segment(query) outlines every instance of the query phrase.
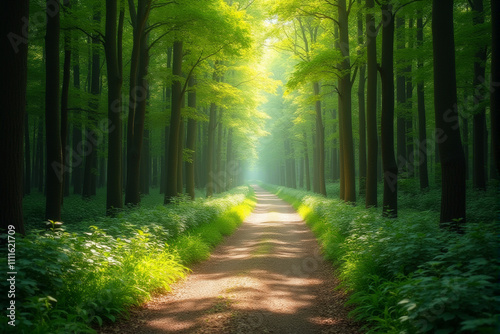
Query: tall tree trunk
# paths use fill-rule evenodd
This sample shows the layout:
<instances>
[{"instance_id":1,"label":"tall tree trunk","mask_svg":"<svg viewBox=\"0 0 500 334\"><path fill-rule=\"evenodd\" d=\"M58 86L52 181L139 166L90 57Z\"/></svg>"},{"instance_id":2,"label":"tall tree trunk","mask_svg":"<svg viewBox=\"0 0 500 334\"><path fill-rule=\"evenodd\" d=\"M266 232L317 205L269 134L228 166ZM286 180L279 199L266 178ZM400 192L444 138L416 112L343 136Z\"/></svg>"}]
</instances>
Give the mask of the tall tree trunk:
<instances>
[{"instance_id":1,"label":"tall tree trunk","mask_svg":"<svg viewBox=\"0 0 500 334\"><path fill-rule=\"evenodd\" d=\"M366 150L366 132L365 109L365 74L366 68L363 64L359 70L358 93L359 124L359 157L358 161L359 165L359 194L364 196L366 188L366 175L367 171ZM364 43L363 18L362 13L359 11L358 18L358 43L360 48L362 48ZM358 0L358 4L361 5L361 0ZM361 50L359 54L361 56Z\"/></svg>"},{"instance_id":2,"label":"tall tree trunk","mask_svg":"<svg viewBox=\"0 0 500 334\"><path fill-rule=\"evenodd\" d=\"M427 145L426 126L425 101L424 88L424 81L420 80L417 84L418 123L419 143L419 174L420 188L425 189L429 187L428 166L427 160L428 158L429 149ZM423 19L421 10L418 11L417 26L417 47L421 47L423 44ZM418 69L422 69L424 65L423 63L423 59L420 55L417 65Z\"/></svg>"},{"instance_id":3,"label":"tall tree trunk","mask_svg":"<svg viewBox=\"0 0 500 334\"><path fill-rule=\"evenodd\" d=\"M382 60L381 69L382 91L381 141L382 143L382 158L384 179L383 206L383 214L389 217L397 217L397 188L398 168L394 153L394 55L394 16L392 12L392 5L388 4L383 4L382 10L389 18L388 22L382 27Z\"/></svg>"},{"instance_id":4,"label":"tall tree trunk","mask_svg":"<svg viewBox=\"0 0 500 334\"><path fill-rule=\"evenodd\" d=\"M189 151L191 156L189 160L185 162L186 180L186 192L190 197L193 201L195 198L195 173L196 151L196 136L197 122L195 118L188 118L187 131L186 147ZM188 106L194 113L197 107L196 104L196 80L194 76L189 77Z\"/></svg>"},{"instance_id":5,"label":"tall tree trunk","mask_svg":"<svg viewBox=\"0 0 500 334\"><path fill-rule=\"evenodd\" d=\"M226 191L232 189L234 180L233 180L235 172L234 167L233 146L233 130L231 126L228 130L227 141L226 165Z\"/></svg>"},{"instance_id":6,"label":"tall tree trunk","mask_svg":"<svg viewBox=\"0 0 500 334\"><path fill-rule=\"evenodd\" d=\"M405 126L406 130L406 140L407 148L406 146L408 176L412 178L414 177L415 170L415 166L414 162L415 158L414 146L413 123L413 112L412 114L413 105L412 101L413 95L412 68L412 60L410 60L407 67L405 68L406 90L406 106L405 104L406 112L406 122ZM413 49L414 41L413 35L409 33L413 30L413 18L409 18L408 27L410 32L407 33L408 37L408 48Z\"/></svg>"},{"instance_id":7,"label":"tall tree trunk","mask_svg":"<svg viewBox=\"0 0 500 334\"><path fill-rule=\"evenodd\" d=\"M76 123L78 122L73 122L72 129L72 147L73 156L71 161L73 192L75 194L82 195L83 179L83 170L82 166L84 159L83 153L81 147L83 145L82 126ZM76 48L73 57L73 85L77 92L77 95L80 89L80 65L77 39L74 35L74 47ZM75 110L73 113L76 117L80 112Z\"/></svg>"},{"instance_id":8,"label":"tall tree trunk","mask_svg":"<svg viewBox=\"0 0 500 334\"><path fill-rule=\"evenodd\" d=\"M211 102L210 109L208 128L208 141L206 167L207 165L207 177L206 192L206 196L209 197L213 195L214 191L214 175L213 168L214 162L213 157L214 159L214 154L215 128L217 124L216 119L216 104Z\"/></svg>"},{"instance_id":9,"label":"tall tree trunk","mask_svg":"<svg viewBox=\"0 0 500 334\"><path fill-rule=\"evenodd\" d=\"M214 166L215 136L215 132L217 124L217 107L215 103L211 103L209 112L208 133L207 147L206 172L207 177L206 192L206 196L209 197L213 195L214 191ZM217 75L218 67L218 63L216 60L213 75L213 81L220 81Z\"/></svg>"},{"instance_id":10,"label":"tall tree trunk","mask_svg":"<svg viewBox=\"0 0 500 334\"><path fill-rule=\"evenodd\" d=\"M317 158L317 167L315 171L318 173L318 188L317 190L319 194L326 196L325 163L324 136L324 128L322 119L321 106L321 102L319 98L320 94L320 86L318 82L313 83L314 93L316 97L315 107L316 117L315 116L316 124L316 136Z\"/></svg>"},{"instance_id":11,"label":"tall tree trunk","mask_svg":"<svg viewBox=\"0 0 500 334\"><path fill-rule=\"evenodd\" d=\"M38 171L37 176L38 174L38 190L40 193L44 193L44 172L45 168L44 157L44 122L41 120L39 120L38 126L38 130L37 153L37 160L38 164L36 170Z\"/></svg>"},{"instance_id":12,"label":"tall tree trunk","mask_svg":"<svg viewBox=\"0 0 500 334\"><path fill-rule=\"evenodd\" d=\"M64 53L63 74L63 78L61 96L61 138L62 156L63 166L61 166L62 171L63 193L65 197L69 195L70 172L71 169L69 165L70 160L69 153L70 155L70 150L68 146L68 134L69 130L68 123L68 111L69 91L70 81L71 59L71 30L66 30L64 38ZM69 10L70 6L70 0L65 1L66 10Z\"/></svg>"},{"instance_id":13,"label":"tall tree trunk","mask_svg":"<svg viewBox=\"0 0 500 334\"><path fill-rule=\"evenodd\" d=\"M161 176L160 193L164 195L167 185L166 186L167 178L167 167L169 144L170 125L166 125L164 131L164 142L163 140L164 148L164 155L162 159L161 172ZM164 96L166 104L167 110L171 110L171 87L165 87L165 92ZM167 51L167 68L170 74L172 66L172 52L173 48L168 46Z\"/></svg>"},{"instance_id":14,"label":"tall tree trunk","mask_svg":"<svg viewBox=\"0 0 500 334\"><path fill-rule=\"evenodd\" d=\"M307 192L311 190L311 186L310 169L309 151L307 143L307 136L305 130L304 133L304 150L305 170L306 188Z\"/></svg>"},{"instance_id":15,"label":"tall tree trunk","mask_svg":"<svg viewBox=\"0 0 500 334\"><path fill-rule=\"evenodd\" d=\"M341 123L343 144L342 144L344 184L345 188L344 199L347 202L356 203L355 172L354 145L352 129L352 104L351 95L352 87L350 65L350 60L348 22L348 15L345 0L338 0L339 29L339 39L343 60L340 65L341 71L343 75L339 80L339 97L341 105L340 111L341 115Z\"/></svg>"},{"instance_id":16,"label":"tall tree trunk","mask_svg":"<svg viewBox=\"0 0 500 334\"><path fill-rule=\"evenodd\" d=\"M332 150L331 155L332 155L331 159L332 169L331 175L332 177L332 181L335 181L339 179L339 166L338 141L339 143L338 137L338 133L336 138L335 135L332 141ZM332 109L332 118L335 122L336 119L338 124L337 111L336 109ZM338 130L338 126L339 125L334 125L332 130L334 135Z\"/></svg>"},{"instance_id":17,"label":"tall tree trunk","mask_svg":"<svg viewBox=\"0 0 500 334\"><path fill-rule=\"evenodd\" d=\"M120 15L118 24L118 28L116 27L117 17L117 0L106 0L106 6L105 49L107 65L108 89L108 115L110 131L108 137L108 153L106 215L113 215L119 210L123 208L122 189L122 138L123 134L122 129L122 99L121 95L122 89L122 37L124 17L124 8L120 7Z\"/></svg>"},{"instance_id":18,"label":"tall tree trunk","mask_svg":"<svg viewBox=\"0 0 500 334\"><path fill-rule=\"evenodd\" d=\"M135 205L140 204L140 165L144 131L144 124L148 92L148 83L147 78L149 62L149 56L148 37L146 30L151 4L151 0L138 0L137 11L131 6L129 9L131 14L133 27L133 42L130 75L129 112L127 126L127 179L125 199L125 203Z\"/></svg>"},{"instance_id":19,"label":"tall tree trunk","mask_svg":"<svg viewBox=\"0 0 500 334\"><path fill-rule=\"evenodd\" d=\"M442 187L440 224L449 224L453 230L461 231L464 223L466 211L465 162L458 121L458 113L455 107L457 102L455 62L455 50L453 20L453 0L433 0L432 27L434 62L434 101L436 126L442 133L438 142L441 165Z\"/></svg>"},{"instance_id":20,"label":"tall tree trunk","mask_svg":"<svg viewBox=\"0 0 500 334\"><path fill-rule=\"evenodd\" d=\"M491 127L492 159L496 168L496 176L500 177L500 131L497 130L500 128L500 87L497 85L500 81L500 7L500 0L491 0L491 11L492 33L491 77L491 86L496 88L491 91L490 107Z\"/></svg>"},{"instance_id":21,"label":"tall tree trunk","mask_svg":"<svg viewBox=\"0 0 500 334\"><path fill-rule=\"evenodd\" d=\"M95 129L97 121L95 114L98 112L98 96L100 93L100 44L99 37L95 34L92 38L92 55L91 70L90 74L91 78L89 81L91 94L93 95L89 104L92 113L88 115L89 124L86 128L86 147L89 153L86 156L85 161L82 196L84 198L90 198L95 192L96 181L97 151L98 139ZM97 4L94 10L93 20L97 23L101 21L100 12Z\"/></svg>"},{"instance_id":22,"label":"tall tree trunk","mask_svg":"<svg viewBox=\"0 0 500 334\"><path fill-rule=\"evenodd\" d=\"M221 107L219 114L218 128L217 139L217 143L215 161L215 174L216 178L214 186L215 188L215 192L218 193L222 192L224 182L223 177L225 176L222 172L221 168L222 164L222 153L223 131L222 117L223 113Z\"/></svg>"},{"instance_id":23,"label":"tall tree trunk","mask_svg":"<svg viewBox=\"0 0 500 334\"><path fill-rule=\"evenodd\" d=\"M47 27L45 39L46 53L46 90L45 95L46 117L45 121L47 158L46 169L46 208L45 219L57 221L61 220L62 186L62 176L63 168L60 122L59 93L59 38L60 30L59 1L52 1L48 0L46 9L47 17Z\"/></svg>"},{"instance_id":24,"label":"tall tree trunk","mask_svg":"<svg viewBox=\"0 0 500 334\"><path fill-rule=\"evenodd\" d=\"M26 112L24 123L24 158L25 156L24 165L24 180L23 178L24 194L29 195L31 191L31 151L30 147L29 128L28 114Z\"/></svg>"},{"instance_id":25,"label":"tall tree trunk","mask_svg":"<svg viewBox=\"0 0 500 334\"><path fill-rule=\"evenodd\" d=\"M184 148L185 128L184 126L185 122L183 117L181 117L181 119L179 129L179 137L178 156L177 181L177 190L178 194L182 195L184 190L183 177L183 156ZM184 107L183 105L182 108Z\"/></svg>"},{"instance_id":26,"label":"tall tree trunk","mask_svg":"<svg viewBox=\"0 0 500 334\"><path fill-rule=\"evenodd\" d=\"M170 125L169 136L167 164L166 186L165 191L165 204L170 203L178 194L177 184L178 168L179 131L181 116L182 88L180 79L175 79L172 84L172 92ZM182 75L183 41L175 41L173 47L173 63L172 65L174 78L178 78Z\"/></svg>"},{"instance_id":27,"label":"tall tree trunk","mask_svg":"<svg viewBox=\"0 0 500 334\"><path fill-rule=\"evenodd\" d=\"M366 207L377 207L377 188L378 144L377 109L377 70L376 47L377 28L376 30L374 15L371 13L366 13L367 57L367 72L366 121L367 143L367 166L365 203ZM366 0L366 6L368 10L374 8L374 0Z\"/></svg>"},{"instance_id":28,"label":"tall tree trunk","mask_svg":"<svg viewBox=\"0 0 500 334\"><path fill-rule=\"evenodd\" d=\"M24 119L26 111L27 58L28 48L27 24L23 19L29 18L29 4L27 0L20 0L16 1L3 1L1 8L1 47L3 58L1 69L2 77L0 78L1 86L0 91L3 111L0 115L0 137L2 145L0 145L0 155L3 159L3 171L0 177L0 228L4 234L11 230L17 233L25 234L22 209L23 187L23 135ZM49 27L58 31L57 22L49 21ZM56 35L48 38L57 38L57 33Z\"/></svg>"},{"instance_id":29,"label":"tall tree trunk","mask_svg":"<svg viewBox=\"0 0 500 334\"><path fill-rule=\"evenodd\" d=\"M406 149L407 145L406 140L406 101L405 72L400 64L400 69L397 70L396 87L397 93L396 97L397 101L396 115L397 121L397 159L399 173L407 171L407 153ZM396 39L397 49L401 50L405 48L405 41L404 37L405 21L404 17L398 17L396 20Z\"/></svg>"},{"instance_id":30,"label":"tall tree trunk","mask_svg":"<svg viewBox=\"0 0 500 334\"><path fill-rule=\"evenodd\" d=\"M486 109L484 105L485 96L481 89L485 76L485 67L487 55L486 45L481 45L478 49L475 55L473 85L475 91L474 102L473 131L473 187L480 190L486 190L486 168L487 136L485 136L486 130ZM483 0L471 0L473 15L473 25L480 25L484 24L484 17Z\"/></svg>"}]
</instances>

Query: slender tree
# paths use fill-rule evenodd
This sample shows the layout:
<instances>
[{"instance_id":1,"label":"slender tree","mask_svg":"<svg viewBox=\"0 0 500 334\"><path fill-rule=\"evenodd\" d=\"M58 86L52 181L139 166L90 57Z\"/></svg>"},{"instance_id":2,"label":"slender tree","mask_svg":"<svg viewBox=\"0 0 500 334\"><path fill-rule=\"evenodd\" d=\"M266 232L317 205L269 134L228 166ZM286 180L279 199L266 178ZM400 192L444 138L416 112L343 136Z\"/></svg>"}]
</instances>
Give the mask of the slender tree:
<instances>
[{"instance_id":1,"label":"slender tree","mask_svg":"<svg viewBox=\"0 0 500 334\"><path fill-rule=\"evenodd\" d=\"M465 178L465 161L460 134L458 114L456 107L457 103L454 35L453 18L453 0L433 0L432 15L432 27L434 62L434 103L436 127L442 135L438 139L439 153L441 164L442 185L441 206L441 213L440 220L441 224L449 224L452 229L458 231L462 231L462 226L465 222L466 207L465 202L466 197Z\"/></svg>"},{"instance_id":2,"label":"slender tree","mask_svg":"<svg viewBox=\"0 0 500 334\"><path fill-rule=\"evenodd\" d=\"M417 84L417 104L418 114L419 154L419 174L420 188L425 189L429 187L428 168L428 162L427 164L428 154L426 128L425 96L424 93L424 81L420 80ZM422 11L418 10L417 27L417 47L421 48L423 44L423 24ZM417 66L418 69L422 69L424 65L422 56L419 56Z\"/></svg>"},{"instance_id":3,"label":"slender tree","mask_svg":"<svg viewBox=\"0 0 500 334\"><path fill-rule=\"evenodd\" d=\"M500 127L500 60L500 0L491 0L491 11L492 33L491 77L491 85L495 89L491 91L490 108L492 146L493 158L496 169L497 176L500 175L500 131L497 131Z\"/></svg>"},{"instance_id":4,"label":"slender tree","mask_svg":"<svg viewBox=\"0 0 500 334\"><path fill-rule=\"evenodd\" d=\"M46 12L47 16L47 24L45 40L46 56L46 68L45 115L46 143L47 156L46 171L46 209L45 218L48 220L60 221L61 217L63 162L61 136L61 132L59 100L59 77L60 65L59 61L60 11L60 6L59 1L55 1L47 0Z\"/></svg>"},{"instance_id":5,"label":"slender tree","mask_svg":"<svg viewBox=\"0 0 500 334\"><path fill-rule=\"evenodd\" d=\"M183 48L183 43L180 39L174 42L173 49L173 64L172 64L174 79L172 85L170 128L169 133L169 146L167 161L167 168L165 196L165 204L170 203L178 194L177 184L178 168L179 131L181 118L182 86L181 80L182 70Z\"/></svg>"},{"instance_id":6,"label":"slender tree","mask_svg":"<svg viewBox=\"0 0 500 334\"><path fill-rule=\"evenodd\" d=\"M195 174L196 140L196 136L197 122L194 116L188 119L187 130L186 148L190 153L190 159L185 163L186 177L186 192L190 197L193 201L195 198ZM194 113L196 110L196 97L197 99L196 90L196 80L193 75L189 80L188 102L188 106Z\"/></svg>"},{"instance_id":7,"label":"slender tree","mask_svg":"<svg viewBox=\"0 0 500 334\"><path fill-rule=\"evenodd\" d=\"M475 189L486 190L486 158L487 146L486 141L487 135L485 135L486 131L486 109L484 104L485 96L480 87L481 87L485 79L485 69L487 54L486 45L480 45L475 53L473 86L476 93L474 99L473 132L473 185ZM484 24L484 11L483 0L472 0L471 3L473 14L473 26Z\"/></svg>"},{"instance_id":8,"label":"slender tree","mask_svg":"<svg viewBox=\"0 0 500 334\"><path fill-rule=\"evenodd\" d=\"M393 9L391 4L383 4L382 11L387 20L382 29L382 58L380 72L381 72L382 94L381 136L383 172L384 176L383 211L386 216L397 217L397 188L398 168L394 153L394 56L394 18Z\"/></svg>"},{"instance_id":9,"label":"slender tree","mask_svg":"<svg viewBox=\"0 0 500 334\"><path fill-rule=\"evenodd\" d=\"M367 66L366 120L367 142L367 165L366 188L366 198L365 202L367 208L377 206L377 175L378 143L377 110L377 70L376 47L377 27L376 29L374 15L370 11L374 6L374 0L366 0L366 7L368 11L366 15L367 64Z\"/></svg>"},{"instance_id":10,"label":"slender tree","mask_svg":"<svg viewBox=\"0 0 500 334\"><path fill-rule=\"evenodd\" d=\"M124 7L121 8L117 29L117 21L118 15L117 4L117 0L106 0L106 12L105 41L104 45L106 56L108 84L108 112L109 126L107 172L107 186L106 209L107 215L113 215L115 210L123 209L122 190L122 121L121 117L122 111L121 91L122 87L122 37L124 17Z\"/></svg>"}]
</instances>

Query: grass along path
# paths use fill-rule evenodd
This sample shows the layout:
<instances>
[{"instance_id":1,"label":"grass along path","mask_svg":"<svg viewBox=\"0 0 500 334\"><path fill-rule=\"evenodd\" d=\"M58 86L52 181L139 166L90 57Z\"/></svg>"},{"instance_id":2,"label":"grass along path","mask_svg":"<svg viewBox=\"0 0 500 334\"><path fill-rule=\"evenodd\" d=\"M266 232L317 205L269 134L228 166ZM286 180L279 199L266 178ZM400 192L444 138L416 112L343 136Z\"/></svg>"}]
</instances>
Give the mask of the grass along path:
<instances>
[{"instance_id":1,"label":"grass along path","mask_svg":"<svg viewBox=\"0 0 500 334\"><path fill-rule=\"evenodd\" d=\"M347 318L348 310L343 306L346 299L342 292L334 290L338 283L332 272L331 265L324 261L315 238L300 217L289 204L261 188L254 186L258 202L254 211L234 234L216 249L209 260L195 266L191 275L185 280L174 285L172 293L156 297L132 314L130 319L102 329L100 333L284 333L339 333L350 334L359 333L358 326Z\"/></svg>"}]
</instances>

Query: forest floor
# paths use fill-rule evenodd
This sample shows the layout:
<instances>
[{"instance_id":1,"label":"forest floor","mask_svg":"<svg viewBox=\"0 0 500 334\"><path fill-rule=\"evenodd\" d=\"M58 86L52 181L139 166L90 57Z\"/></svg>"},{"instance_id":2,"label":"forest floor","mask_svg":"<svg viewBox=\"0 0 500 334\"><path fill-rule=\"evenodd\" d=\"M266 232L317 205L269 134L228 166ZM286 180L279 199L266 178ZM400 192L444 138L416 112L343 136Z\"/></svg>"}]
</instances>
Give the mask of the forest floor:
<instances>
[{"instance_id":1,"label":"forest floor","mask_svg":"<svg viewBox=\"0 0 500 334\"><path fill-rule=\"evenodd\" d=\"M99 334L124 333L283 333L287 334L326 333L337 333L350 334L361 333L360 326L348 318L349 309L344 306L347 297L341 290L335 290L339 283L330 264L322 258L319 247L312 233L301 218L290 205L269 192L255 186L257 205L254 211L245 221L238 230L215 249L209 260L194 266L188 278L174 285L172 292L157 296L141 307L131 311L130 318L100 329Z\"/></svg>"}]
</instances>

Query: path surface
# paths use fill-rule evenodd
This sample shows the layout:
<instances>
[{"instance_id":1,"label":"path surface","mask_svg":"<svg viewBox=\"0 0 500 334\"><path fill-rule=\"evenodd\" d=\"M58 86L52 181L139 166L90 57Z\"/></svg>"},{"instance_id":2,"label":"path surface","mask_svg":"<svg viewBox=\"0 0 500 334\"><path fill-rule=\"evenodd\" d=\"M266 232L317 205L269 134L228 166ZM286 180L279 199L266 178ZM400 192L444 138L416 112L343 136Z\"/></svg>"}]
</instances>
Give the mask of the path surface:
<instances>
[{"instance_id":1,"label":"path surface","mask_svg":"<svg viewBox=\"0 0 500 334\"><path fill-rule=\"evenodd\" d=\"M193 272L187 279L174 285L172 293L157 297L132 314L131 319L103 329L101 333L282 333L290 334L325 333L337 333L350 334L359 333L358 328L347 316L347 311L344 306L345 296L334 289L338 282L333 275L331 265L325 262L320 255L318 245L312 233L291 206L274 195L255 185L258 203L254 211L236 232L215 249L210 259L194 267Z\"/></svg>"}]
</instances>

